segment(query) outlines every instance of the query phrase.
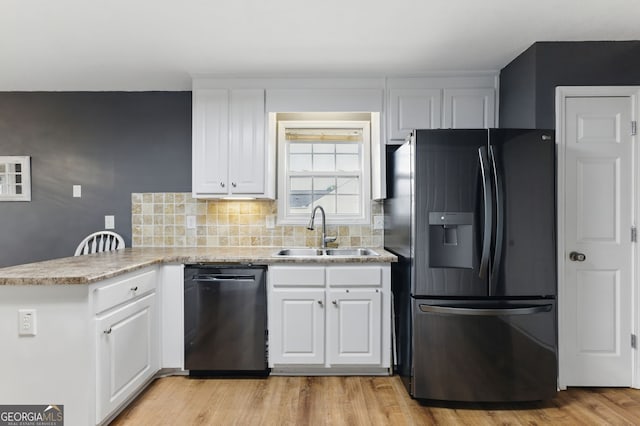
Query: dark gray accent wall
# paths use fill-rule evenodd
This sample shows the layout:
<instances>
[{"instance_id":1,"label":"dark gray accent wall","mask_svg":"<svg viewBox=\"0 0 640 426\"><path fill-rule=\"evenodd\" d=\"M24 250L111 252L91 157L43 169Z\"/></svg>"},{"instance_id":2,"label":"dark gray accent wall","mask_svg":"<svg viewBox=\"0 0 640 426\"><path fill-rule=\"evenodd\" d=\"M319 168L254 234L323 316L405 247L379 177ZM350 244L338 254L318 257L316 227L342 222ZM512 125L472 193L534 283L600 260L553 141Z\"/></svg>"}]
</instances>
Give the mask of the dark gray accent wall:
<instances>
[{"instance_id":1,"label":"dark gray accent wall","mask_svg":"<svg viewBox=\"0 0 640 426\"><path fill-rule=\"evenodd\" d=\"M500 71L500 126L510 128L524 127L555 128L555 87L560 86L575 86L640 85L640 41L590 41L586 42L537 42Z\"/></svg>"},{"instance_id":2,"label":"dark gray accent wall","mask_svg":"<svg viewBox=\"0 0 640 426\"><path fill-rule=\"evenodd\" d=\"M73 255L77 245L87 234L104 229L104 215L115 215L115 231L124 236L127 246L131 245L131 192L189 192L191 188L191 92L0 92L0 155L31 155L32 202L0 202L0 267ZM73 184L82 185L82 198L72 198Z\"/></svg>"}]
</instances>

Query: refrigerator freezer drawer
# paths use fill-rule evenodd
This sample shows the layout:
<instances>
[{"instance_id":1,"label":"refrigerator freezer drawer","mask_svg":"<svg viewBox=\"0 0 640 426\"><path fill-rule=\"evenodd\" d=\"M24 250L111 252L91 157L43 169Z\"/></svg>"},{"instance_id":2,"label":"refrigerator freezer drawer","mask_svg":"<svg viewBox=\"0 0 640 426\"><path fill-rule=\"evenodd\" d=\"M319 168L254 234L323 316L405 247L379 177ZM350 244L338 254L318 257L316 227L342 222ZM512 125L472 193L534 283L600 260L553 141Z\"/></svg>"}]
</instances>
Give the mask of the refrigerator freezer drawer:
<instances>
[{"instance_id":1,"label":"refrigerator freezer drawer","mask_svg":"<svg viewBox=\"0 0 640 426\"><path fill-rule=\"evenodd\" d=\"M456 401L483 401L490 402L543 400L552 398L556 394L557 384L556 330L556 311L555 300L515 301L452 301L413 299L413 376L411 384L412 397L417 398Z\"/></svg>"}]
</instances>

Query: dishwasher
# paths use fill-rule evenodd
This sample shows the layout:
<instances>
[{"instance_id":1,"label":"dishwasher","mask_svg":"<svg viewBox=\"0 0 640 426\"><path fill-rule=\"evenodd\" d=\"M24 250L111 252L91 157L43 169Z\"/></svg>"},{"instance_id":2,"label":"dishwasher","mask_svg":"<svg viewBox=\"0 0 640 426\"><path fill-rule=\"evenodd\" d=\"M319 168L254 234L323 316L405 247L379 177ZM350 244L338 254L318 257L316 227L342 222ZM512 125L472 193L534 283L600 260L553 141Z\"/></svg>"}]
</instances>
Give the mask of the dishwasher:
<instances>
[{"instance_id":1,"label":"dishwasher","mask_svg":"<svg viewBox=\"0 0 640 426\"><path fill-rule=\"evenodd\" d=\"M198 377L215 376L267 376L269 372L267 360L267 317L266 294L266 267L249 265L218 265L199 264L185 266L184 278L184 343L185 369L189 371L189 375Z\"/></svg>"}]
</instances>

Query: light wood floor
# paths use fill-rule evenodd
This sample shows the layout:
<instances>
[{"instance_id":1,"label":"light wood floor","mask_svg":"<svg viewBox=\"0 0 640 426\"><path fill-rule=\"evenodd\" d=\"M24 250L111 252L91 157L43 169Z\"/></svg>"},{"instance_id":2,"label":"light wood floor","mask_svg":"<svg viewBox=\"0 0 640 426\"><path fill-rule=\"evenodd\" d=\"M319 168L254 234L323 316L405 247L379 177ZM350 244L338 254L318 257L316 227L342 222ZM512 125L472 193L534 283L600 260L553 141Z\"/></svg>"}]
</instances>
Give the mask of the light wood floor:
<instances>
[{"instance_id":1,"label":"light wood floor","mask_svg":"<svg viewBox=\"0 0 640 426\"><path fill-rule=\"evenodd\" d=\"M525 425L640 425L640 390L616 388L574 388L559 393L553 401L545 402L503 405L469 404L421 404L410 398L398 377L280 377L272 376L267 379L191 379L187 377L169 377L155 380L111 425L352 425Z\"/></svg>"}]
</instances>

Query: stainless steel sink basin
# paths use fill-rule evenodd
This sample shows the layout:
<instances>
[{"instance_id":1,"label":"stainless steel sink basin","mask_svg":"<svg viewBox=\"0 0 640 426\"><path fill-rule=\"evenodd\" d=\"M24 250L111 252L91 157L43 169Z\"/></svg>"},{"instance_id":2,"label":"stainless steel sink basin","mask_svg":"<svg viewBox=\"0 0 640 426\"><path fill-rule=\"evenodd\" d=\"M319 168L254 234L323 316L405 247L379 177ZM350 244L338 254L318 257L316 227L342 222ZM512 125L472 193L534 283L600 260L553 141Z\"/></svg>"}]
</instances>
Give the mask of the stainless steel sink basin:
<instances>
[{"instance_id":1,"label":"stainless steel sink basin","mask_svg":"<svg viewBox=\"0 0 640 426\"><path fill-rule=\"evenodd\" d=\"M379 254L371 249L361 248L353 249L346 248L342 249L326 249L325 251L326 255L331 256L379 256Z\"/></svg>"},{"instance_id":2,"label":"stainless steel sink basin","mask_svg":"<svg viewBox=\"0 0 640 426\"><path fill-rule=\"evenodd\" d=\"M332 256L344 256L348 257L371 256L379 256L379 254L371 249L361 248L325 249L303 248L289 248L285 249L282 249L275 253L276 256L293 257L303 257Z\"/></svg>"},{"instance_id":3,"label":"stainless steel sink basin","mask_svg":"<svg viewBox=\"0 0 640 426\"><path fill-rule=\"evenodd\" d=\"M318 256L322 256L324 252L320 249L306 248L292 248L288 249L283 249L279 250L276 254L278 256L286 256L293 257L297 256L301 257Z\"/></svg>"}]
</instances>

